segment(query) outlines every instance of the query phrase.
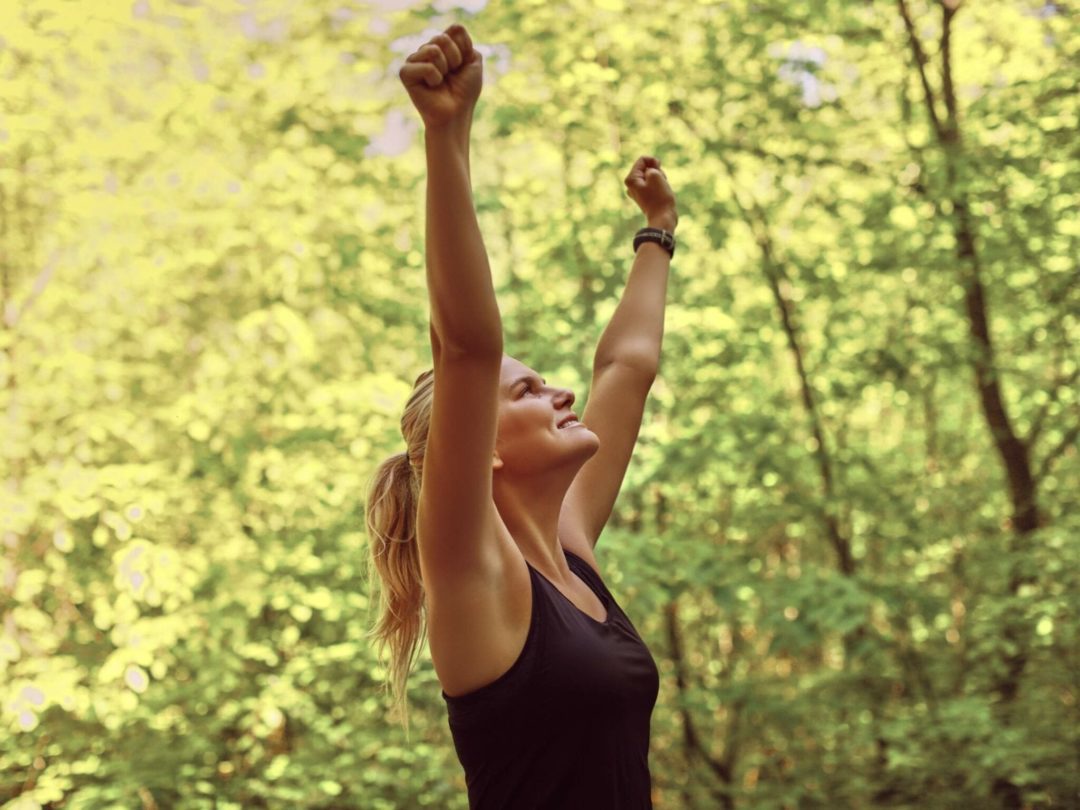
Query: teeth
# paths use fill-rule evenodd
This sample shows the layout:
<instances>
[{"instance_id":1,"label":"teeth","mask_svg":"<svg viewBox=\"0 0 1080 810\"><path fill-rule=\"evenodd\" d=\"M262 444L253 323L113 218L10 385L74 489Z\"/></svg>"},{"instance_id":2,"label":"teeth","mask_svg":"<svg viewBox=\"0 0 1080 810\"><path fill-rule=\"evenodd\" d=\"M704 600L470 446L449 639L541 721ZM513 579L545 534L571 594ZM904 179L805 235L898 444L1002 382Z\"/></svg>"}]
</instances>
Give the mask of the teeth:
<instances>
[{"instance_id":1,"label":"teeth","mask_svg":"<svg viewBox=\"0 0 1080 810\"><path fill-rule=\"evenodd\" d=\"M577 419L572 419L560 425L560 429L568 427L579 423Z\"/></svg>"}]
</instances>

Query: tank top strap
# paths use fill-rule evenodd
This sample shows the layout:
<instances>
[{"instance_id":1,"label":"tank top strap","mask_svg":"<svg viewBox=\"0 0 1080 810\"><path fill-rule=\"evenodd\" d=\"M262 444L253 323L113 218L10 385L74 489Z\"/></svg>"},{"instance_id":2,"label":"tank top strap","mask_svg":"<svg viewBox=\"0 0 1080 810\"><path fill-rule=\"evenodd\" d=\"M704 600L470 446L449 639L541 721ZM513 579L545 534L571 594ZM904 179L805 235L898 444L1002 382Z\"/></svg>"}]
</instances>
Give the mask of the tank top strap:
<instances>
[{"instance_id":1,"label":"tank top strap","mask_svg":"<svg viewBox=\"0 0 1080 810\"><path fill-rule=\"evenodd\" d=\"M569 566L580 577L600 596L606 597L610 602L614 601L612 596L601 579L593 568L583 559L573 552L564 548L564 552Z\"/></svg>"}]
</instances>

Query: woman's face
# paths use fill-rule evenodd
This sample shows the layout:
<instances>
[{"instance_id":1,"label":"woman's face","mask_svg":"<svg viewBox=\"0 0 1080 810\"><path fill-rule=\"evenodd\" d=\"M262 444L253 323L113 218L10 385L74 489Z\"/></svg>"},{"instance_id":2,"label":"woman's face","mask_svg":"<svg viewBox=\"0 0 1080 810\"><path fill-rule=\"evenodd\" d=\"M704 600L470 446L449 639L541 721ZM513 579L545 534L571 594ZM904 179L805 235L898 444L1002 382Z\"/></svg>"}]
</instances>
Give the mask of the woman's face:
<instances>
[{"instance_id":1,"label":"woman's face","mask_svg":"<svg viewBox=\"0 0 1080 810\"><path fill-rule=\"evenodd\" d=\"M573 412L574 394L568 389L550 385L538 374L511 356L504 354L501 369L500 412L496 443L496 449L505 471L528 473L540 472L565 463L579 467L599 449L599 438L581 423L560 429L557 424Z\"/></svg>"}]
</instances>

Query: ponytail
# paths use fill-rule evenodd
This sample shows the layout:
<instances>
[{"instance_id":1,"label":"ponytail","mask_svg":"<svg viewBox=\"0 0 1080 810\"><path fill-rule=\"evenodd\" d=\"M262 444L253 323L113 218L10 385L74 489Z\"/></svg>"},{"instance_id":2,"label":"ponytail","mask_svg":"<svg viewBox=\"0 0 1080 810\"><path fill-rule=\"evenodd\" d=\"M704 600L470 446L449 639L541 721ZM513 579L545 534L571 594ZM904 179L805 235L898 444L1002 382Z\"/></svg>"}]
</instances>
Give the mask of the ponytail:
<instances>
[{"instance_id":1,"label":"ponytail","mask_svg":"<svg viewBox=\"0 0 1080 810\"><path fill-rule=\"evenodd\" d=\"M390 686L408 740L409 735L407 680L426 636L426 607L416 535L416 530L421 478L412 458L422 459L426 446L433 387L433 371L427 371L420 375L402 418L402 432L413 451L396 454L381 463L373 476L366 503L366 527L371 542L368 593L373 596L375 579L380 583L379 614L377 622L365 635L376 640L376 655L381 660L385 647L390 646L389 678L383 687Z\"/></svg>"}]
</instances>

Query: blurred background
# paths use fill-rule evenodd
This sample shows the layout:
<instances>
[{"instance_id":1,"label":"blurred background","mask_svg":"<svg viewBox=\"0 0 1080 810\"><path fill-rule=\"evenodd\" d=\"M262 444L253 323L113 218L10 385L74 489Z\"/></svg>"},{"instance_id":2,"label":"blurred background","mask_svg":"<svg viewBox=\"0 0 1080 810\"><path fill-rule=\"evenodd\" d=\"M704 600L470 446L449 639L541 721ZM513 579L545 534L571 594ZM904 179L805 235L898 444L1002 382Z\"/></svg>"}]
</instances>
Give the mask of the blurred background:
<instances>
[{"instance_id":1,"label":"blurred background","mask_svg":"<svg viewBox=\"0 0 1080 810\"><path fill-rule=\"evenodd\" d=\"M621 497L596 549L606 582L650 646L662 674L649 755L657 810L821 808L1063 808L1080 806L1080 501L1079 32L1070 2L584 1L3 0L0 11L0 808L137 808L467 808L465 785L426 646L410 680L410 740L382 688L387 673L365 636L375 617L362 505L375 466L405 446L397 423L415 377L431 365L424 260L425 166L421 123L396 75L407 54L455 21L464 22L485 58L485 85L474 121L471 176L511 354L586 401L593 348L624 287L642 217L621 182L640 154L658 156L679 199L679 246L671 269L662 362Z\"/></svg>"}]
</instances>

